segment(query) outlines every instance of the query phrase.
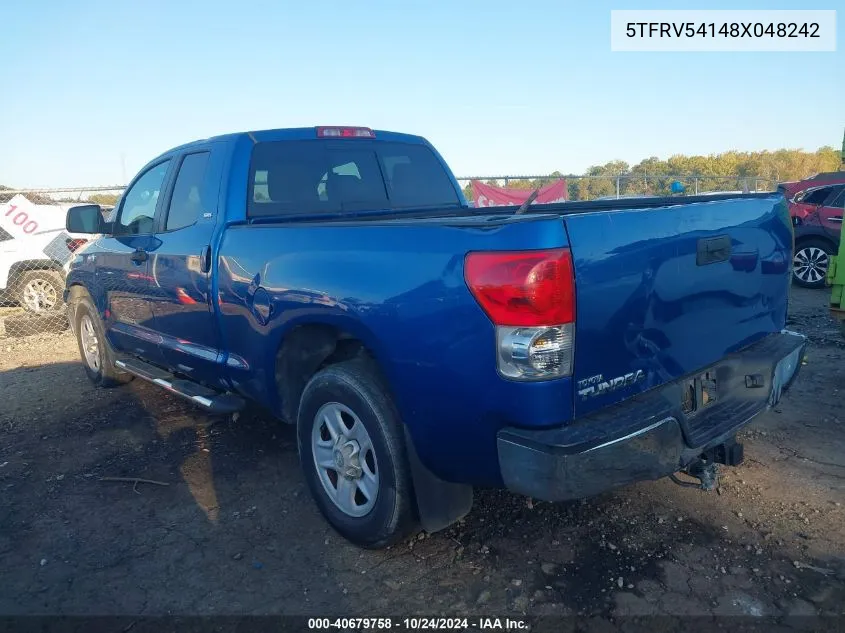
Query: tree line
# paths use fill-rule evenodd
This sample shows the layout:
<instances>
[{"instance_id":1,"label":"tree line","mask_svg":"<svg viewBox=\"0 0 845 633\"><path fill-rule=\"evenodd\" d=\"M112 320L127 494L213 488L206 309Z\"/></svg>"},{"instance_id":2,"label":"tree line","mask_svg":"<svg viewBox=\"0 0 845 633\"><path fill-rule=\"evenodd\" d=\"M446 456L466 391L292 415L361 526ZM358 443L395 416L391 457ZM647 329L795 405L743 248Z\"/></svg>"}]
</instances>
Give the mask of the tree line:
<instances>
[{"instance_id":1,"label":"tree line","mask_svg":"<svg viewBox=\"0 0 845 633\"><path fill-rule=\"evenodd\" d=\"M618 186L620 195L669 195L672 182L679 180L686 186L689 193L715 191L731 191L758 188L762 190L773 190L778 183L803 179L816 173L839 170L845 158L845 137L841 152L829 146L823 147L814 152L784 149L773 151L743 152L731 151L709 156L693 155L674 155L665 160L652 156L632 166L625 161L617 160L590 167L583 175L591 178L567 175L557 171L542 179L509 179L506 186L523 189L534 189L560 178L567 178L568 196L570 200L587 200L616 195ZM120 195L112 193L95 193L87 197L88 201L103 205L115 205ZM49 204L57 201L45 195L27 194L28 198L34 203ZM0 185L0 202L4 202L12 196L1 192L8 188ZM471 187L468 183L463 190L467 198L471 199ZM487 184L502 186L503 182L487 181ZM73 198L60 201L75 202Z\"/></svg>"},{"instance_id":2,"label":"tree line","mask_svg":"<svg viewBox=\"0 0 845 633\"><path fill-rule=\"evenodd\" d=\"M563 177L567 178L569 200L587 200L616 195L618 180L619 195L669 195L672 183L678 179L685 185L688 193L716 191L736 191L748 189L773 190L778 183L803 179L818 173L839 170L843 160L843 153L827 145L814 152L787 149L751 152L731 151L709 156L693 155L675 155L665 160L652 156L632 166L625 161L617 160L590 167L583 175L592 177L567 176L557 171L542 179L509 179L506 186L523 189L534 189ZM471 200L471 185L467 184L463 192ZM485 181L490 185L505 186L503 181Z\"/></svg>"}]
</instances>

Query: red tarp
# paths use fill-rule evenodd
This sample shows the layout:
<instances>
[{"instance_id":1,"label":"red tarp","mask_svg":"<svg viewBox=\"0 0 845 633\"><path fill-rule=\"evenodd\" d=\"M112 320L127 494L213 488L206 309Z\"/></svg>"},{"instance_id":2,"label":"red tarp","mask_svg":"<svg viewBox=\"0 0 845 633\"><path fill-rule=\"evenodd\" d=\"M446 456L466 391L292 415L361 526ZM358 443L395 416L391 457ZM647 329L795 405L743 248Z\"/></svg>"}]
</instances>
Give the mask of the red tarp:
<instances>
[{"instance_id":1,"label":"red tarp","mask_svg":"<svg viewBox=\"0 0 845 633\"><path fill-rule=\"evenodd\" d=\"M521 189L490 186L477 181L471 181L473 199L477 207L520 205L528 198L532 191L531 189ZM562 202L567 200L567 188L566 181L562 179L546 185L541 188L535 202L542 203Z\"/></svg>"}]
</instances>

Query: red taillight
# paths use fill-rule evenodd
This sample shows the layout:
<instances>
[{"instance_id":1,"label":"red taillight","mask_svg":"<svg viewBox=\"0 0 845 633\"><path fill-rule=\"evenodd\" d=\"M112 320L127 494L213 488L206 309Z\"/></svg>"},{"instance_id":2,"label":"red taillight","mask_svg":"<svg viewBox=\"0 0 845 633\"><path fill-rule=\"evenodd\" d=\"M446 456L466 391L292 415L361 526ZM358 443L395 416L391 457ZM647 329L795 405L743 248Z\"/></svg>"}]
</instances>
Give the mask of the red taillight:
<instances>
[{"instance_id":1,"label":"red taillight","mask_svg":"<svg viewBox=\"0 0 845 633\"><path fill-rule=\"evenodd\" d=\"M465 279L470 290L485 312L496 325L520 326L547 326L567 324L575 322L575 289L571 250L562 248L553 250L510 252L475 252L467 255L465 267Z\"/></svg>"},{"instance_id":2,"label":"red taillight","mask_svg":"<svg viewBox=\"0 0 845 633\"><path fill-rule=\"evenodd\" d=\"M348 127L326 126L316 127L318 138L376 138L374 133L370 128L360 127Z\"/></svg>"},{"instance_id":3,"label":"red taillight","mask_svg":"<svg viewBox=\"0 0 845 633\"><path fill-rule=\"evenodd\" d=\"M84 239L79 239L67 238L66 241L66 245L70 252L74 252L82 246L87 243L88 240Z\"/></svg>"}]
</instances>

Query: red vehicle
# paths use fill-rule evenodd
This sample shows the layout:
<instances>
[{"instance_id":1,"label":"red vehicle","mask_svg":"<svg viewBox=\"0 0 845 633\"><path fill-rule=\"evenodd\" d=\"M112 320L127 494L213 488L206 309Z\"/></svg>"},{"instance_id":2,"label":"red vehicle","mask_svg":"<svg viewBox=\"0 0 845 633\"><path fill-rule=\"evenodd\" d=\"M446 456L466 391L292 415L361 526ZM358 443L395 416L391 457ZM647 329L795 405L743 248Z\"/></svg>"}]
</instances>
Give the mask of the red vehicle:
<instances>
[{"instance_id":1,"label":"red vehicle","mask_svg":"<svg viewBox=\"0 0 845 633\"><path fill-rule=\"evenodd\" d=\"M835 171L833 172L823 172L802 180L782 183L778 185L777 190L782 193L789 200L799 193L807 189L827 185L845 184L845 171Z\"/></svg>"},{"instance_id":2,"label":"red vehicle","mask_svg":"<svg viewBox=\"0 0 845 633\"><path fill-rule=\"evenodd\" d=\"M811 288L820 288L825 286L825 278L831 257L838 252L845 202L845 172L831 172L795 183L784 183L777 188L788 198L795 236L795 248L793 256L793 280L798 285Z\"/></svg>"}]
</instances>

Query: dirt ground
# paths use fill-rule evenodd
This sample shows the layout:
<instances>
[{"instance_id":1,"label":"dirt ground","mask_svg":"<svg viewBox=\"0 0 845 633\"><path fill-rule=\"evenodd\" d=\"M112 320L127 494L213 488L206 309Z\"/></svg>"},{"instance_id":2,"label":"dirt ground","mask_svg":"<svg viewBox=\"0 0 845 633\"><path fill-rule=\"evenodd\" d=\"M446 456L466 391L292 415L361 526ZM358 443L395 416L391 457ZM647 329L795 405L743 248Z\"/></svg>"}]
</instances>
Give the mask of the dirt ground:
<instances>
[{"instance_id":1,"label":"dirt ground","mask_svg":"<svg viewBox=\"0 0 845 633\"><path fill-rule=\"evenodd\" d=\"M319 516L300 475L292 430L255 413L217 422L141 380L111 391L92 388L81 369L75 341L69 334L0 339L0 614L233 614L372 615L445 614L579 614L595 616L733 614L784 616L845 613L845 437L839 390L845 374L845 341L825 311L828 293L794 289L791 327L809 335L813 343L799 381L783 402L744 433L746 463L739 468L723 468L720 488L711 493L677 486L669 480L639 484L586 501L567 504L538 503L501 491L477 490L474 510L462 523L434 536L422 533L386 551L360 551L339 538ZM102 481L103 477L141 477L169 485Z\"/></svg>"}]
</instances>

